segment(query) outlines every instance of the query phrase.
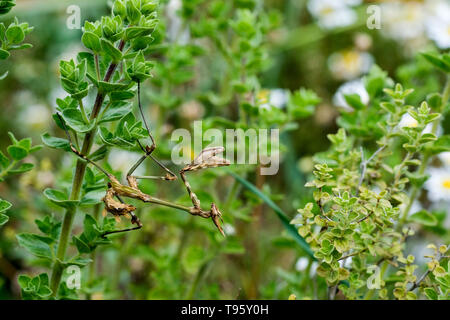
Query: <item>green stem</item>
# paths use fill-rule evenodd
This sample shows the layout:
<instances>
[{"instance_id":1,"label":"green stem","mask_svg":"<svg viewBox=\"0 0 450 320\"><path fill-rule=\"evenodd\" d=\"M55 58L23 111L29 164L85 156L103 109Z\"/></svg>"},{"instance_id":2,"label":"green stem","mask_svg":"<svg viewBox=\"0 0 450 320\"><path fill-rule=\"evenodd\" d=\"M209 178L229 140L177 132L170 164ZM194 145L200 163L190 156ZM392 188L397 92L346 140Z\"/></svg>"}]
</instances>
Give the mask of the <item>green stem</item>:
<instances>
[{"instance_id":1,"label":"green stem","mask_svg":"<svg viewBox=\"0 0 450 320\"><path fill-rule=\"evenodd\" d=\"M88 123L89 125L89 120L85 111L84 105L83 104L82 99L78 99L81 112L83 119L87 125Z\"/></svg>"},{"instance_id":2,"label":"green stem","mask_svg":"<svg viewBox=\"0 0 450 320\"><path fill-rule=\"evenodd\" d=\"M418 187L413 187L409 199L409 201L400 219L398 224L397 229L401 228L405 223L414 202L419 194L420 188ZM447 76L447 80L446 83L445 88L442 95L442 101L439 112L442 113L445 111L445 108L449 100L450 94L450 76ZM420 166L418 170L418 175L423 175L428 165L429 161L432 156L431 152L425 152L424 156ZM440 119L438 119L433 123L432 132L434 134L436 134L440 123Z\"/></svg>"},{"instance_id":3,"label":"green stem","mask_svg":"<svg viewBox=\"0 0 450 320\"><path fill-rule=\"evenodd\" d=\"M95 54L94 58L95 60L95 64L96 70L97 80L100 80L101 75L100 74L99 58L98 54Z\"/></svg>"},{"instance_id":4,"label":"green stem","mask_svg":"<svg viewBox=\"0 0 450 320\"><path fill-rule=\"evenodd\" d=\"M50 287L52 291L52 296L55 297L57 293L61 280L64 268L63 265L74 218L76 211L75 207L67 210L64 216L60 235L58 245L56 260L53 266L52 274L50 283ZM78 159L77 161L75 173L72 184L72 190L69 200L79 200L82 185L84 178L87 162ZM95 137L97 127L94 127L91 131L86 134L83 143L81 153L85 155L90 153ZM90 118L92 120L96 119L104 102L105 96L102 92L98 92ZM117 67L117 64L111 63L105 76L104 81L109 82ZM125 42L122 40L119 45L118 49L122 52Z\"/></svg>"},{"instance_id":5,"label":"green stem","mask_svg":"<svg viewBox=\"0 0 450 320\"><path fill-rule=\"evenodd\" d=\"M89 283L92 283L95 277L96 267L96 255L97 251L93 251L91 254L91 258L92 262L89 266ZM97 220L100 214L101 209L101 205L100 204L96 204L94 207L93 214L94 219Z\"/></svg>"},{"instance_id":6,"label":"green stem","mask_svg":"<svg viewBox=\"0 0 450 320\"><path fill-rule=\"evenodd\" d=\"M12 170L17 163L16 159L15 161L14 159L11 164L4 170L0 173L0 179L4 178L7 174L8 176L9 171Z\"/></svg>"}]
</instances>

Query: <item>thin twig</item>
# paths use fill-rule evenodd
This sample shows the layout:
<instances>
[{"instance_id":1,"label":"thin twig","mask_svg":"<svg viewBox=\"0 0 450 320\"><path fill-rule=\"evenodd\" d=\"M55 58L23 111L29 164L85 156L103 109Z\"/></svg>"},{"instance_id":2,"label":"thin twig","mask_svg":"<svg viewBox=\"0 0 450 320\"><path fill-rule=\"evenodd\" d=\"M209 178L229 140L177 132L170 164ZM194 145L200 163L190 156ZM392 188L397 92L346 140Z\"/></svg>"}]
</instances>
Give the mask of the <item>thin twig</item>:
<instances>
[{"instance_id":1,"label":"thin twig","mask_svg":"<svg viewBox=\"0 0 450 320\"><path fill-rule=\"evenodd\" d=\"M362 147L361 148L361 174L356 193L358 195L360 187L361 187L364 180L367 168L367 165L382 151L386 148L386 145L383 145L373 153L373 154L368 160L364 160L364 151Z\"/></svg>"},{"instance_id":2,"label":"thin twig","mask_svg":"<svg viewBox=\"0 0 450 320\"><path fill-rule=\"evenodd\" d=\"M428 269L413 285L408 291L412 291L416 289L426 278L430 273L434 271L435 267L432 270ZM444 255L440 255L438 261L439 263L444 257Z\"/></svg>"}]
</instances>

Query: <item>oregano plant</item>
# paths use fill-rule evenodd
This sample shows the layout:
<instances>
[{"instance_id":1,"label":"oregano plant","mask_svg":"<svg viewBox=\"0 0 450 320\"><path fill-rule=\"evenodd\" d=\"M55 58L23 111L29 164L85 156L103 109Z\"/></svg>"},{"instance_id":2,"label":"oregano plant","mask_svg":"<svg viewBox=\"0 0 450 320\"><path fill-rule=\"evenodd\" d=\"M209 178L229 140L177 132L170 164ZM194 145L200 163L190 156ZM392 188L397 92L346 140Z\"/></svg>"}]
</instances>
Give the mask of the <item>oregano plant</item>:
<instances>
[{"instance_id":1,"label":"oregano plant","mask_svg":"<svg viewBox=\"0 0 450 320\"><path fill-rule=\"evenodd\" d=\"M345 99L352 109L342 114L338 121L341 127L336 134L330 134L331 149L316 156L317 163L313 171L314 179L305 185L313 190L314 201L299 210L300 216L290 223L298 225L299 234L304 237L311 247L318 262L317 273L326 280L328 287L328 298L335 299L337 292L348 299L416 299L423 296L433 299L449 299L448 244L430 244L429 248L433 250L426 270L421 277L416 275L415 257L407 252L406 243L416 232L418 226L433 226L437 224L436 216L427 211L411 212L412 205L419 195L427 178L426 169L432 157L441 152L450 150L448 135L437 136L442 113L447 111L450 96L449 59L448 54L440 56L425 53L426 59L446 73L447 81L441 93L432 93L418 106L408 105L407 100L413 89L404 87L400 84L392 85L392 79L375 67L365 79L365 86L370 95L371 101L366 107L358 95L346 95ZM406 113L414 119L414 126L401 126L401 120Z\"/></svg>"},{"instance_id":2,"label":"oregano plant","mask_svg":"<svg viewBox=\"0 0 450 320\"><path fill-rule=\"evenodd\" d=\"M12 175L26 172L32 170L34 166L32 163L23 163L22 161L31 153L40 149L40 146L32 146L32 142L31 138L25 138L18 141L13 133L9 132L8 134L12 144L7 147L7 156L0 150L0 183L4 181L7 177ZM25 36L34 29L26 23L20 23L16 17L14 22L8 25L0 22L0 41L1 45L0 52L0 60L5 60L10 57L11 51L30 48L33 46L27 43L23 43ZM0 198L0 227L4 225L10 219L5 213L13 204ZM15 0L2 0L0 3L0 16L4 15L10 12L15 5ZM8 74L7 70L0 76L0 80L5 79Z\"/></svg>"}]
</instances>

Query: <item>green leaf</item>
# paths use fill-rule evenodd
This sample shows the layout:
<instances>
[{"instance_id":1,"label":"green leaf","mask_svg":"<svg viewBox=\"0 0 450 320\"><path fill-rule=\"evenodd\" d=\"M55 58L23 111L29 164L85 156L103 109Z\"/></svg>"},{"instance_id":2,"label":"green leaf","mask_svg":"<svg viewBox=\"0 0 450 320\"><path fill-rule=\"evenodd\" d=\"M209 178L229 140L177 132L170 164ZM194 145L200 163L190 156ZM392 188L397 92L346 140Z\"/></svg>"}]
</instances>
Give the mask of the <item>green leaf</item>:
<instances>
[{"instance_id":1,"label":"green leaf","mask_svg":"<svg viewBox=\"0 0 450 320\"><path fill-rule=\"evenodd\" d=\"M442 152L450 151L450 135L443 135L433 142L432 146L427 149L433 154L438 154Z\"/></svg>"},{"instance_id":2,"label":"green leaf","mask_svg":"<svg viewBox=\"0 0 450 320\"><path fill-rule=\"evenodd\" d=\"M8 222L9 218L8 216L4 214L0 214L0 226L2 226Z\"/></svg>"},{"instance_id":3,"label":"green leaf","mask_svg":"<svg viewBox=\"0 0 450 320\"><path fill-rule=\"evenodd\" d=\"M31 253L36 256L41 258L52 259L52 252L49 244L42 240L42 237L34 234L24 233L20 233L17 237L19 244L26 249Z\"/></svg>"},{"instance_id":4,"label":"green leaf","mask_svg":"<svg viewBox=\"0 0 450 320\"><path fill-rule=\"evenodd\" d=\"M296 91L292 94L289 97L287 108L290 114L295 118L304 118L309 116L313 114L316 105L320 103L321 99L317 95L316 93L311 90L306 89L302 88Z\"/></svg>"},{"instance_id":5,"label":"green leaf","mask_svg":"<svg viewBox=\"0 0 450 320\"><path fill-rule=\"evenodd\" d=\"M128 89L130 85L129 83L114 83L102 81L98 81L97 86L98 84L99 91L105 93L109 93L115 91L120 91Z\"/></svg>"},{"instance_id":6,"label":"green leaf","mask_svg":"<svg viewBox=\"0 0 450 320\"><path fill-rule=\"evenodd\" d=\"M9 170L9 173L11 173L15 174L27 172L33 169L34 168L34 164L30 163L22 163L18 168L11 170Z\"/></svg>"},{"instance_id":7,"label":"green leaf","mask_svg":"<svg viewBox=\"0 0 450 320\"><path fill-rule=\"evenodd\" d=\"M9 26L6 32L6 36L9 42L15 44L22 42L25 38L25 36L24 32L21 27L14 25L10 25L12 26Z\"/></svg>"},{"instance_id":8,"label":"green leaf","mask_svg":"<svg viewBox=\"0 0 450 320\"><path fill-rule=\"evenodd\" d=\"M83 35L82 37L82 41L85 46L89 49L90 49L96 53L100 52L102 48L100 43L100 39L97 35L92 32L90 32L86 31Z\"/></svg>"},{"instance_id":9,"label":"green leaf","mask_svg":"<svg viewBox=\"0 0 450 320\"><path fill-rule=\"evenodd\" d=\"M127 1L126 4L126 9L127 17L131 25L137 24L141 16L141 14L137 7L135 6L134 1Z\"/></svg>"},{"instance_id":10,"label":"green leaf","mask_svg":"<svg viewBox=\"0 0 450 320\"><path fill-rule=\"evenodd\" d=\"M422 187L424 183L428 180L429 176L430 175L423 174L425 175L421 175L418 173L414 173L406 172L406 176L415 187L420 188Z\"/></svg>"},{"instance_id":11,"label":"green leaf","mask_svg":"<svg viewBox=\"0 0 450 320\"><path fill-rule=\"evenodd\" d=\"M43 273L33 278L25 275L20 275L18 278L18 282L21 288L22 298L24 300L38 300L49 299L49 296L53 293L49 287L49 276L45 273Z\"/></svg>"},{"instance_id":12,"label":"green leaf","mask_svg":"<svg viewBox=\"0 0 450 320\"><path fill-rule=\"evenodd\" d=\"M7 76L8 75L8 71L7 71L2 74L0 74L0 80L4 80Z\"/></svg>"},{"instance_id":13,"label":"green leaf","mask_svg":"<svg viewBox=\"0 0 450 320\"><path fill-rule=\"evenodd\" d=\"M9 58L10 54L8 51L1 49L0 50L0 60L4 60L8 58Z\"/></svg>"},{"instance_id":14,"label":"green leaf","mask_svg":"<svg viewBox=\"0 0 450 320\"><path fill-rule=\"evenodd\" d=\"M274 211L289 235L294 239L297 243L312 259L316 260L313 252L309 246L306 242L303 237L300 236L295 226L291 225L289 217L266 195L262 193L259 189L248 181L231 171L227 172L236 179L240 183L246 188L257 196L265 202Z\"/></svg>"},{"instance_id":15,"label":"green leaf","mask_svg":"<svg viewBox=\"0 0 450 320\"><path fill-rule=\"evenodd\" d=\"M127 102L118 101L118 102L113 103L110 107L105 113L104 115L98 123L102 123L114 121L121 119L131 111L132 104Z\"/></svg>"},{"instance_id":16,"label":"green leaf","mask_svg":"<svg viewBox=\"0 0 450 320\"><path fill-rule=\"evenodd\" d=\"M366 107L363 102L362 104L361 97L357 94L346 94L348 95L344 95L344 97L347 103L348 104L353 108L356 110L361 110L365 108Z\"/></svg>"},{"instance_id":17,"label":"green leaf","mask_svg":"<svg viewBox=\"0 0 450 320\"><path fill-rule=\"evenodd\" d=\"M8 152L13 159L17 161L24 159L28 154L28 151L24 148L16 145L12 145L7 148L7 150Z\"/></svg>"},{"instance_id":18,"label":"green leaf","mask_svg":"<svg viewBox=\"0 0 450 320\"><path fill-rule=\"evenodd\" d=\"M109 56L110 56L113 61L113 62L117 63L118 62L122 59L122 52L115 47L110 41L105 39L101 39L101 46L105 53Z\"/></svg>"},{"instance_id":19,"label":"green leaf","mask_svg":"<svg viewBox=\"0 0 450 320\"><path fill-rule=\"evenodd\" d=\"M8 201L0 199L0 213L4 212L9 209L12 205Z\"/></svg>"},{"instance_id":20,"label":"green leaf","mask_svg":"<svg viewBox=\"0 0 450 320\"><path fill-rule=\"evenodd\" d=\"M105 190L101 189L96 189L98 190L89 191L91 192L86 193L80 201L80 205L83 206L88 206L97 204L102 203L102 199L105 195Z\"/></svg>"},{"instance_id":21,"label":"green leaf","mask_svg":"<svg viewBox=\"0 0 450 320\"><path fill-rule=\"evenodd\" d=\"M32 142L31 138L25 138L21 140L18 143L18 145L24 148L25 148L28 152L31 147L32 143Z\"/></svg>"},{"instance_id":22,"label":"green leaf","mask_svg":"<svg viewBox=\"0 0 450 320\"><path fill-rule=\"evenodd\" d=\"M44 190L44 195L53 203L58 206L68 209L74 209L78 205L79 201L75 200L68 200L68 196L63 192L55 189L52 189L48 188Z\"/></svg>"},{"instance_id":23,"label":"green leaf","mask_svg":"<svg viewBox=\"0 0 450 320\"><path fill-rule=\"evenodd\" d=\"M87 132L91 131L95 125L95 123L94 122L90 123L86 123L84 120L80 110L74 108L70 108L68 109L63 110L62 115L62 116L69 127L78 132L84 133Z\"/></svg>"},{"instance_id":24,"label":"green leaf","mask_svg":"<svg viewBox=\"0 0 450 320\"><path fill-rule=\"evenodd\" d=\"M54 220L53 218L47 215L41 220L36 219L35 222L38 227L40 231L49 236L50 238L55 239L59 236L62 223Z\"/></svg>"},{"instance_id":25,"label":"green leaf","mask_svg":"<svg viewBox=\"0 0 450 320\"><path fill-rule=\"evenodd\" d=\"M83 267L92 262L94 260L87 258L77 257L74 259L72 259L67 262L67 265L75 265L81 267Z\"/></svg>"},{"instance_id":26,"label":"green leaf","mask_svg":"<svg viewBox=\"0 0 450 320\"><path fill-rule=\"evenodd\" d=\"M450 63L445 60L442 56L434 53L422 53L422 56L429 62L439 69L447 73L450 73Z\"/></svg>"},{"instance_id":27,"label":"green leaf","mask_svg":"<svg viewBox=\"0 0 450 320\"><path fill-rule=\"evenodd\" d=\"M102 145L101 147L94 152L90 154L88 158L92 161L97 161L101 160L106 156L107 152L107 147L106 145Z\"/></svg>"},{"instance_id":28,"label":"green leaf","mask_svg":"<svg viewBox=\"0 0 450 320\"><path fill-rule=\"evenodd\" d=\"M438 296L436 292L433 288L425 288L424 291L425 295L429 298L427 299L434 300L438 300Z\"/></svg>"},{"instance_id":29,"label":"green leaf","mask_svg":"<svg viewBox=\"0 0 450 320\"><path fill-rule=\"evenodd\" d=\"M73 238L73 242L77 248L80 254L86 253L86 254L91 252L92 251L88 244L87 244L79 238L75 236Z\"/></svg>"},{"instance_id":30,"label":"green leaf","mask_svg":"<svg viewBox=\"0 0 450 320\"><path fill-rule=\"evenodd\" d=\"M3 154L4 153L0 151L0 167L3 168L7 168L9 165L10 164L10 160Z\"/></svg>"},{"instance_id":31,"label":"green leaf","mask_svg":"<svg viewBox=\"0 0 450 320\"><path fill-rule=\"evenodd\" d=\"M153 30L152 28L144 27L128 27L125 31L125 39L129 40L146 35L149 35L152 31Z\"/></svg>"},{"instance_id":32,"label":"green leaf","mask_svg":"<svg viewBox=\"0 0 450 320\"><path fill-rule=\"evenodd\" d=\"M71 151L70 145L68 140L51 136L47 133L44 133L41 137L42 140L45 145L51 148L62 149L66 151Z\"/></svg>"},{"instance_id":33,"label":"green leaf","mask_svg":"<svg viewBox=\"0 0 450 320\"><path fill-rule=\"evenodd\" d=\"M437 218L426 210L422 210L418 212L411 215L408 219L409 221L419 223L426 226L436 226L438 222Z\"/></svg>"},{"instance_id":34,"label":"green leaf","mask_svg":"<svg viewBox=\"0 0 450 320\"><path fill-rule=\"evenodd\" d=\"M134 97L135 95L133 91L115 91L110 93L110 97L112 101L128 100Z\"/></svg>"}]
</instances>

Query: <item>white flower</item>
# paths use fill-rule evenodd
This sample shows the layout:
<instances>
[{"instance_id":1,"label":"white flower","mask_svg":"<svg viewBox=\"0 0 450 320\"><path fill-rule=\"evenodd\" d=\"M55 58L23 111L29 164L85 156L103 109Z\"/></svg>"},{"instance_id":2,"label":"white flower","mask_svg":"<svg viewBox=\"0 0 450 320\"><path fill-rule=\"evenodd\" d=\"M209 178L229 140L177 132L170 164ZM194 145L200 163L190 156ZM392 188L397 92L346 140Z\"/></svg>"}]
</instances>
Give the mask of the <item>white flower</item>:
<instances>
[{"instance_id":1,"label":"white flower","mask_svg":"<svg viewBox=\"0 0 450 320\"><path fill-rule=\"evenodd\" d=\"M302 257L298 259L296 263L295 268L298 271L304 271L307 267L309 263L309 259L305 257Z\"/></svg>"},{"instance_id":2,"label":"white flower","mask_svg":"<svg viewBox=\"0 0 450 320\"><path fill-rule=\"evenodd\" d=\"M319 26L325 29L330 29L347 26L352 24L357 21L357 16L355 12L347 5L352 4L357 4L361 1L351 0L310 0L307 5L308 9L313 16L318 19Z\"/></svg>"},{"instance_id":3,"label":"white flower","mask_svg":"<svg viewBox=\"0 0 450 320\"><path fill-rule=\"evenodd\" d=\"M409 113L405 113L402 117L398 125L399 128L406 128L404 127L414 128L418 126L418 121L413 118ZM423 133L431 133L432 131L433 125L434 124L430 123L424 128ZM438 137L440 135L440 131L443 129L440 127L437 133Z\"/></svg>"},{"instance_id":4,"label":"white flower","mask_svg":"<svg viewBox=\"0 0 450 320\"><path fill-rule=\"evenodd\" d=\"M272 106L278 108L282 108L287 104L288 98L288 90L284 89L276 88L278 89L269 89L271 90L264 89L259 91L257 98L260 104L260 108L266 109L270 109Z\"/></svg>"},{"instance_id":5,"label":"white flower","mask_svg":"<svg viewBox=\"0 0 450 320\"><path fill-rule=\"evenodd\" d=\"M180 29L183 27L182 20L178 13L182 6L182 0L170 0L167 6L167 17L169 21L167 25L168 26L167 31L167 35L169 40L173 42L178 40L178 43L183 45L188 43L190 37L189 28Z\"/></svg>"},{"instance_id":6,"label":"white flower","mask_svg":"<svg viewBox=\"0 0 450 320\"><path fill-rule=\"evenodd\" d=\"M381 8L383 19L383 26L381 30L388 36L397 40L409 40L420 37L424 34L424 23L426 16L426 12L422 3L413 1L404 3L405 2L394 1L381 4Z\"/></svg>"},{"instance_id":7,"label":"white flower","mask_svg":"<svg viewBox=\"0 0 450 320\"><path fill-rule=\"evenodd\" d=\"M445 166L449 168L450 168L450 152L442 152L444 153L440 153L438 156L440 160L444 165Z\"/></svg>"},{"instance_id":8,"label":"white flower","mask_svg":"<svg viewBox=\"0 0 450 320\"><path fill-rule=\"evenodd\" d=\"M362 103L366 105L369 103L369 95L364 85L363 81L360 78L359 80L355 80L344 83L337 91L333 98L333 104L338 107L341 107L348 110L353 110L352 106L349 106L345 99L345 95L354 94L358 94L360 97Z\"/></svg>"},{"instance_id":9,"label":"white flower","mask_svg":"<svg viewBox=\"0 0 450 320\"><path fill-rule=\"evenodd\" d=\"M439 48L444 49L450 48L450 3L441 1L429 1L429 7L430 15L427 17L425 25L427 34L430 39L434 41Z\"/></svg>"},{"instance_id":10,"label":"white flower","mask_svg":"<svg viewBox=\"0 0 450 320\"><path fill-rule=\"evenodd\" d=\"M340 261L340 264L342 268L347 268L351 267L353 257L349 257L345 259Z\"/></svg>"},{"instance_id":11,"label":"white flower","mask_svg":"<svg viewBox=\"0 0 450 320\"><path fill-rule=\"evenodd\" d=\"M309 275L312 278L316 273L316 271L319 265L317 261L314 261L311 266L311 267Z\"/></svg>"},{"instance_id":12,"label":"white flower","mask_svg":"<svg viewBox=\"0 0 450 320\"><path fill-rule=\"evenodd\" d=\"M230 236L235 235L236 231L233 225L226 223L225 223L223 227L224 231L227 236Z\"/></svg>"},{"instance_id":13,"label":"white flower","mask_svg":"<svg viewBox=\"0 0 450 320\"><path fill-rule=\"evenodd\" d=\"M450 169L446 168L431 168L427 171L430 175L430 178L425 182L425 187L428 191L428 198L433 202L437 202L442 200L445 201L450 201Z\"/></svg>"},{"instance_id":14,"label":"white flower","mask_svg":"<svg viewBox=\"0 0 450 320\"><path fill-rule=\"evenodd\" d=\"M368 53L362 52L355 50L346 50L331 54L328 60L328 65L333 75L338 79L351 80L356 78L369 71L374 61L373 57Z\"/></svg>"},{"instance_id":15,"label":"white flower","mask_svg":"<svg viewBox=\"0 0 450 320\"><path fill-rule=\"evenodd\" d=\"M418 126L418 121L413 118L409 113L405 113L402 117L400 122L399 123L399 127L402 128L408 127L409 128L414 128Z\"/></svg>"}]
</instances>

